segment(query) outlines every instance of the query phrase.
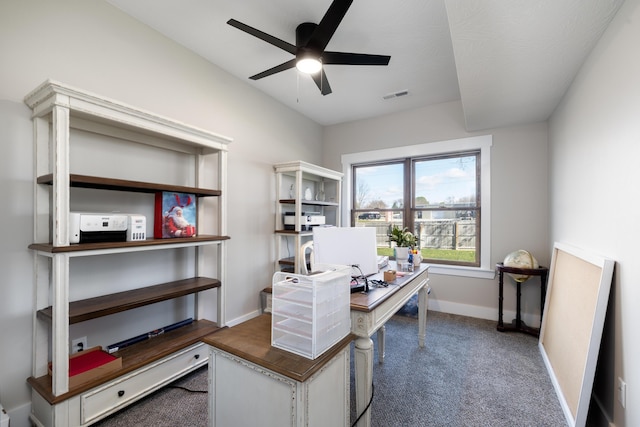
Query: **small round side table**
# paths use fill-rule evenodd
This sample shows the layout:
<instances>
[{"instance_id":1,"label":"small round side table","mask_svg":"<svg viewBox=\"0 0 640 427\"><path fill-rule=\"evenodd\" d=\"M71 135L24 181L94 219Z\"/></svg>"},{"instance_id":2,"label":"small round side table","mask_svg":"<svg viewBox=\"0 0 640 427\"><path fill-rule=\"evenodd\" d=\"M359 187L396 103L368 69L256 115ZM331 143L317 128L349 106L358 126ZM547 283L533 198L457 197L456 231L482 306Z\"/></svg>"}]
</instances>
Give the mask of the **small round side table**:
<instances>
[{"instance_id":1,"label":"small round side table","mask_svg":"<svg viewBox=\"0 0 640 427\"><path fill-rule=\"evenodd\" d=\"M523 332L538 337L540 332L539 328L528 327L521 319L521 284L527 281L516 281L517 287L517 301L516 318L508 325L504 325L503 320L503 290L504 274L508 273L527 276L536 276L540 277L541 291L541 306L540 311L542 320L546 290L548 271L547 267L541 267L529 269L523 268L508 267L501 263L497 263L496 268L499 274L499 316L497 330L502 332L513 331Z\"/></svg>"}]
</instances>

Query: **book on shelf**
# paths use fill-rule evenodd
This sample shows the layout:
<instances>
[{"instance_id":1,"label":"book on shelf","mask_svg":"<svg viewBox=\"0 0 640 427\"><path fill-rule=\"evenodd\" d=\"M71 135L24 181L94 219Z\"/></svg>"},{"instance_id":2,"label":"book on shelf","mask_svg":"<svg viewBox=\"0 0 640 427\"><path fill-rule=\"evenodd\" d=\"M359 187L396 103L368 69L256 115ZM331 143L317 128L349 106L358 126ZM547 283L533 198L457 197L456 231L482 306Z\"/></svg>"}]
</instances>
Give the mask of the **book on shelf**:
<instances>
[{"instance_id":1,"label":"book on shelf","mask_svg":"<svg viewBox=\"0 0 640 427\"><path fill-rule=\"evenodd\" d=\"M196 205L197 203L195 194L172 192L157 192L155 198L154 225L154 238L165 238L192 237L196 236L196 218L197 212Z\"/></svg>"},{"instance_id":2,"label":"book on shelf","mask_svg":"<svg viewBox=\"0 0 640 427\"><path fill-rule=\"evenodd\" d=\"M165 333L193 323L193 318L189 318L148 332L107 346L107 351L109 354L114 353L122 349L130 346L137 343L157 336Z\"/></svg>"}]
</instances>

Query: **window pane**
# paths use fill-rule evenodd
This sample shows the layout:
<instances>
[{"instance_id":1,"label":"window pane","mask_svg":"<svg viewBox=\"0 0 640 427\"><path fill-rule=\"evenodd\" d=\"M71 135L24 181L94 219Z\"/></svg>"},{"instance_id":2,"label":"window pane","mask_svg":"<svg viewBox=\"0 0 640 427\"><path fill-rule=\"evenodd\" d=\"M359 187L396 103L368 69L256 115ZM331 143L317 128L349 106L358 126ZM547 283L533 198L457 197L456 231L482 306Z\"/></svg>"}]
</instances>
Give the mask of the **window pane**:
<instances>
[{"instance_id":1,"label":"window pane","mask_svg":"<svg viewBox=\"0 0 640 427\"><path fill-rule=\"evenodd\" d=\"M457 218L445 218L450 211L417 211L414 219L415 233L418 238L419 245L423 259L457 263L476 263L476 245L477 233L475 217Z\"/></svg>"},{"instance_id":2,"label":"window pane","mask_svg":"<svg viewBox=\"0 0 640 427\"><path fill-rule=\"evenodd\" d=\"M476 256L476 242L479 230L476 223L479 205L477 198L478 179L477 168L477 154L460 155L416 160L414 163L415 195L414 227L420 242L423 259L458 264L475 264L479 261Z\"/></svg>"},{"instance_id":3,"label":"window pane","mask_svg":"<svg viewBox=\"0 0 640 427\"><path fill-rule=\"evenodd\" d=\"M476 155L458 157L442 158L415 161L415 208L453 207L458 208L476 207L477 186L476 177Z\"/></svg>"},{"instance_id":4,"label":"window pane","mask_svg":"<svg viewBox=\"0 0 640 427\"><path fill-rule=\"evenodd\" d=\"M359 166L354 168L354 177L355 193L354 206L356 210L369 209L395 209L403 207L404 187L403 163L397 163L395 164L390 164L367 166Z\"/></svg>"},{"instance_id":5,"label":"window pane","mask_svg":"<svg viewBox=\"0 0 640 427\"><path fill-rule=\"evenodd\" d=\"M354 167L354 184L353 197L354 215L353 224L357 227L376 227L378 255L391 255L392 251L388 238L390 227L394 225L401 227L403 223L404 191L404 163L389 163Z\"/></svg>"}]
</instances>

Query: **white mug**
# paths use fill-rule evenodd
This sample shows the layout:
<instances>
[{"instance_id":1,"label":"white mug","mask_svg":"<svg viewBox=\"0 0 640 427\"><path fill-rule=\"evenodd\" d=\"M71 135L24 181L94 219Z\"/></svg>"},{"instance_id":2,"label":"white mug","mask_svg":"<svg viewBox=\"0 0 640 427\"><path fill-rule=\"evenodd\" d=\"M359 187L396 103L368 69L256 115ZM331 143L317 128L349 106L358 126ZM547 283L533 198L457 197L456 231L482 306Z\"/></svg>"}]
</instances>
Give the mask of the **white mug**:
<instances>
[{"instance_id":1,"label":"white mug","mask_svg":"<svg viewBox=\"0 0 640 427\"><path fill-rule=\"evenodd\" d=\"M413 260L414 266L420 266L422 259L421 253L420 252L416 254L413 254Z\"/></svg>"}]
</instances>

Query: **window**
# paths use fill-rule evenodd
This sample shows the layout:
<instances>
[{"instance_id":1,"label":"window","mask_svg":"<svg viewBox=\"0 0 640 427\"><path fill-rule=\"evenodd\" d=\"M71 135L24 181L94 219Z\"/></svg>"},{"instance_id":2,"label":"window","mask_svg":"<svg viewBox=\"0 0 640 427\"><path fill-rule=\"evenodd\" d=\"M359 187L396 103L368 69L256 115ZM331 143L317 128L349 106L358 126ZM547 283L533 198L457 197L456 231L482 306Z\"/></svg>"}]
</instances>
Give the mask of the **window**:
<instances>
[{"instance_id":1,"label":"window","mask_svg":"<svg viewBox=\"0 0 640 427\"><path fill-rule=\"evenodd\" d=\"M490 255L489 222L490 208L490 156L491 136L484 136L346 155L342 157L345 176L345 210L343 214L344 222L357 227L377 227L378 254L391 256L393 252L388 236L392 226L406 227L416 235L419 248L426 263L430 264L432 272L492 278L493 272L489 265Z\"/></svg>"}]
</instances>

